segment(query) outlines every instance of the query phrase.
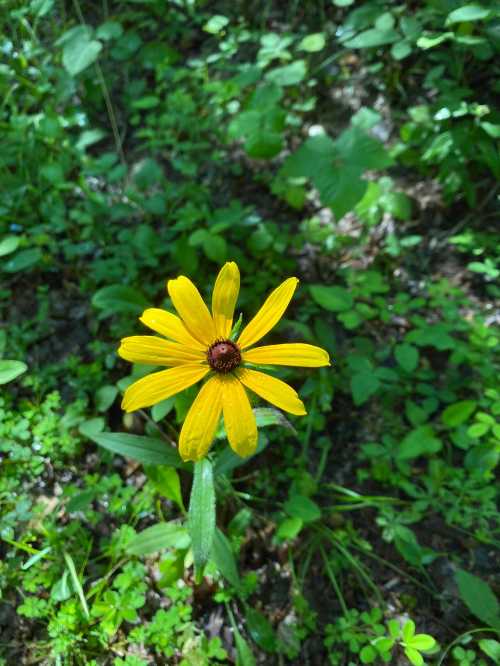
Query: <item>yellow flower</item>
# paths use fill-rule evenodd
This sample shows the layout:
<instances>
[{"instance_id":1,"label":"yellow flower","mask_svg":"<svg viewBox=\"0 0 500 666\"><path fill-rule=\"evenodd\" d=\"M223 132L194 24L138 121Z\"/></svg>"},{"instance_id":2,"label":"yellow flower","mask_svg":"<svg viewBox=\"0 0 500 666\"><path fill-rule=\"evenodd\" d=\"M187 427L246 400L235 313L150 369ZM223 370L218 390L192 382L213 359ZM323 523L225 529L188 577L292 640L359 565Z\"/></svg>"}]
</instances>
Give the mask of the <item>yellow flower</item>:
<instances>
[{"instance_id":1,"label":"yellow flower","mask_svg":"<svg viewBox=\"0 0 500 666\"><path fill-rule=\"evenodd\" d=\"M253 369L247 365L278 365L316 367L330 365L328 353L317 346L299 343L253 347L282 317L298 284L297 278L289 278L271 293L257 314L242 331L236 342L230 339L234 310L239 291L240 277L237 265L229 261L220 270L212 295L212 314L208 309L195 285L185 275L168 281L167 290L179 317L165 310L153 308L145 310L140 319L148 327L168 339L152 336L135 336L124 338L118 351L121 357L131 362L169 367L137 380L125 392L121 407L128 412L153 405L174 395L208 376L192 405L182 427L179 442L179 451L182 459L197 461L205 456L212 443L221 413L230 445L235 452L242 457L251 455L257 447L257 429L246 388L283 410L296 415L305 415L306 411L295 390L283 381Z\"/></svg>"}]
</instances>

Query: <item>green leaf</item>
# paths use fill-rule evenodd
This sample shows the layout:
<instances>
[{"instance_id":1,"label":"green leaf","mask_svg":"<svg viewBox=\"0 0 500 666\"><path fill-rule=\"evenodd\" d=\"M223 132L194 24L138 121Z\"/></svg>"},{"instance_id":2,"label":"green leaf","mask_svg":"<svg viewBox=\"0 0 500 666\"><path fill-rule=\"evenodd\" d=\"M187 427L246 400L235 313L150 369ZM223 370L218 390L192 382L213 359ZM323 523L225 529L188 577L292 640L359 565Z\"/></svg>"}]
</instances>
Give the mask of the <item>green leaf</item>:
<instances>
[{"instance_id":1,"label":"green leaf","mask_svg":"<svg viewBox=\"0 0 500 666\"><path fill-rule=\"evenodd\" d=\"M406 640L407 646L420 651L425 651L432 650L436 644L436 640L432 636L425 634L416 634L411 639Z\"/></svg>"},{"instance_id":2,"label":"green leaf","mask_svg":"<svg viewBox=\"0 0 500 666\"><path fill-rule=\"evenodd\" d=\"M15 251L19 245L21 239L17 236L6 236L0 243L0 257L11 253Z\"/></svg>"},{"instance_id":3,"label":"green leaf","mask_svg":"<svg viewBox=\"0 0 500 666\"><path fill-rule=\"evenodd\" d=\"M260 428L271 426L280 426L285 428L296 434L296 430L283 414L283 413L273 408L254 408L253 411L256 421L257 427Z\"/></svg>"},{"instance_id":4,"label":"green leaf","mask_svg":"<svg viewBox=\"0 0 500 666\"><path fill-rule=\"evenodd\" d=\"M66 562L69 572L74 590L77 592L82 608L87 619L91 618L90 617L89 611L84 592L77 573L75 567L74 562L70 554L64 551L64 558Z\"/></svg>"},{"instance_id":5,"label":"green leaf","mask_svg":"<svg viewBox=\"0 0 500 666\"><path fill-rule=\"evenodd\" d=\"M292 517L299 518L304 522L311 522L321 518L321 511L317 504L309 498L305 496L296 494L291 496L287 501L284 506L285 511Z\"/></svg>"},{"instance_id":6,"label":"green leaf","mask_svg":"<svg viewBox=\"0 0 500 666\"><path fill-rule=\"evenodd\" d=\"M161 421L173 408L175 403L175 395L152 406L151 411L151 415L154 421L157 422Z\"/></svg>"},{"instance_id":7,"label":"green leaf","mask_svg":"<svg viewBox=\"0 0 500 666\"><path fill-rule=\"evenodd\" d=\"M234 588L238 589L241 587L241 583L235 558L229 541L220 529L216 527L212 548L212 553L211 557L219 571Z\"/></svg>"},{"instance_id":8,"label":"green leaf","mask_svg":"<svg viewBox=\"0 0 500 666\"><path fill-rule=\"evenodd\" d=\"M462 22L483 20L487 18L491 15L491 9L486 8L476 4L469 4L458 8L451 12L447 17L445 25L451 25Z\"/></svg>"},{"instance_id":9,"label":"green leaf","mask_svg":"<svg viewBox=\"0 0 500 666\"><path fill-rule=\"evenodd\" d=\"M81 434L89 439L94 440L94 436L102 432L106 423L102 417L94 417L96 418L86 420L80 424L78 429Z\"/></svg>"},{"instance_id":10,"label":"green leaf","mask_svg":"<svg viewBox=\"0 0 500 666\"><path fill-rule=\"evenodd\" d=\"M64 569L63 575L61 577L52 587L50 596L54 601L58 602L65 601L71 597L71 591L68 580L69 573L69 569Z\"/></svg>"},{"instance_id":11,"label":"green leaf","mask_svg":"<svg viewBox=\"0 0 500 666\"><path fill-rule=\"evenodd\" d=\"M28 269L38 263L41 258L42 254L39 248L33 248L20 251L1 266L5 272L13 273Z\"/></svg>"},{"instance_id":12,"label":"green leaf","mask_svg":"<svg viewBox=\"0 0 500 666\"><path fill-rule=\"evenodd\" d=\"M173 467L157 466L146 466L145 471L148 478L162 496L175 502L184 514L185 510L181 490L180 479L177 470Z\"/></svg>"},{"instance_id":13,"label":"green leaf","mask_svg":"<svg viewBox=\"0 0 500 666\"><path fill-rule=\"evenodd\" d=\"M114 452L137 461L143 464L153 464L166 465L179 468L184 465L176 449L172 447L166 442L162 440L148 437L123 433L101 433L89 436L91 439L100 446Z\"/></svg>"},{"instance_id":14,"label":"green leaf","mask_svg":"<svg viewBox=\"0 0 500 666\"><path fill-rule=\"evenodd\" d=\"M467 431L467 435L472 438L480 438L487 433L490 429L489 424L483 423L475 423L469 427Z\"/></svg>"},{"instance_id":15,"label":"green leaf","mask_svg":"<svg viewBox=\"0 0 500 666\"><path fill-rule=\"evenodd\" d=\"M444 33L429 33L420 37L416 42L418 47L424 50L428 49L433 48L450 39L454 39L454 32L446 32Z\"/></svg>"},{"instance_id":16,"label":"green leaf","mask_svg":"<svg viewBox=\"0 0 500 666\"><path fill-rule=\"evenodd\" d=\"M290 64L282 67L275 68L267 72L265 79L269 82L277 84L276 85L285 87L298 84L305 78L307 71L306 61L302 60L297 60Z\"/></svg>"},{"instance_id":17,"label":"green leaf","mask_svg":"<svg viewBox=\"0 0 500 666\"><path fill-rule=\"evenodd\" d=\"M360 372L353 375L351 379L351 390L355 405L359 406L365 403L370 397L376 393L380 386L380 383L376 376L371 372Z\"/></svg>"},{"instance_id":18,"label":"green leaf","mask_svg":"<svg viewBox=\"0 0 500 666\"><path fill-rule=\"evenodd\" d=\"M408 647L403 651L413 666L423 666L424 660L421 654L416 650L412 648Z\"/></svg>"},{"instance_id":19,"label":"green leaf","mask_svg":"<svg viewBox=\"0 0 500 666\"><path fill-rule=\"evenodd\" d=\"M442 442L436 436L431 426L427 425L422 425L409 433L403 440L399 446L397 452L397 460L409 460L424 455L436 453L442 449Z\"/></svg>"},{"instance_id":20,"label":"green leaf","mask_svg":"<svg viewBox=\"0 0 500 666\"><path fill-rule=\"evenodd\" d=\"M23 362L15 360L0 360L0 385L5 384L15 379L22 374L28 369L28 366Z\"/></svg>"},{"instance_id":21,"label":"green leaf","mask_svg":"<svg viewBox=\"0 0 500 666\"><path fill-rule=\"evenodd\" d=\"M342 287L319 285L310 285L310 292L315 302L322 307L327 310L335 312L343 312L349 310L353 307L354 302L352 297L348 290Z\"/></svg>"},{"instance_id":22,"label":"green leaf","mask_svg":"<svg viewBox=\"0 0 500 666\"><path fill-rule=\"evenodd\" d=\"M415 624L413 620L410 620L406 621L402 629L402 636L405 642L407 642L412 639L415 633Z\"/></svg>"},{"instance_id":23,"label":"green leaf","mask_svg":"<svg viewBox=\"0 0 500 666\"><path fill-rule=\"evenodd\" d=\"M360 659L362 664L368 664L373 663L378 656L377 651L370 645L365 645L361 650L359 654Z\"/></svg>"},{"instance_id":24,"label":"green leaf","mask_svg":"<svg viewBox=\"0 0 500 666\"><path fill-rule=\"evenodd\" d=\"M492 639L482 639L478 641L478 643L480 648L486 655L492 659L494 663L500 663L500 642Z\"/></svg>"},{"instance_id":25,"label":"green leaf","mask_svg":"<svg viewBox=\"0 0 500 666\"><path fill-rule=\"evenodd\" d=\"M105 412L110 408L114 401L117 395L118 391L117 387L113 385L106 385L99 388L97 392L95 397L97 410L100 412Z\"/></svg>"},{"instance_id":26,"label":"green leaf","mask_svg":"<svg viewBox=\"0 0 500 666\"><path fill-rule=\"evenodd\" d=\"M51 552L52 548L51 546L48 546L36 553L31 556L25 563L21 565L21 570L25 571L42 559L49 553Z\"/></svg>"},{"instance_id":27,"label":"green leaf","mask_svg":"<svg viewBox=\"0 0 500 666\"><path fill-rule=\"evenodd\" d=\"M236 659L236 666L256 666L256 662L253 654L249 646L242 636L235 623L233 621L233 631L235 640L237 656Z\"/></svg>"},{"instance_id":28,"label":"green leaf","mask_svg":"<svg viewBox=\"0 0 500 666\"><path fill-rule=\"evenodd\" d=\"M307 139L298 150L285 160L280 175L286 178L295 178L306 177L310 179L319 192L322 203L332 208L336 218L340 219L343 215L354 208L364 195L368 184L361 177L366 169L380 169L390 165L392 161L381 143L371 137L358 127L352 127L345 131L334 141L326 135L320 135Z\"/></svg>"},{"instance_id":29,"label":"green leaf","mask_svg":"<svg viewBox=\"0 0 500 666\"><path fill-rule=\"evenodd\" d=\"M229 19L222 15L214 15L207 21L203 27L203 30L211 34L217 34L223 30L229 23Z\"/></svg>"},{"instance_id":30,"label":"green leaf","mask_svg":"<svg viewBox=\"0 0 500 666\"><path fill-rule=\"evenodd\" d=\"M321 51L324 47L326 42L325 38L324 33L314 33L308 35L302 39L298 46L298 50L303 50L307 52L317 52Z\"/></svg>"},{"instance_id":31,"label":"green leaf","mask_svg":"<svg viewBox=\"0 0 500 666\"><path fill-rule=\"evenodd\" d=\"M357 49L371 48L392 43L400 39L401 37L400 33L393 29L381 29L374 28L363 31L343 44L346 48Z\"/></svg>"},{"instance_id":32,"label":"green leaf","mask_svg":"<svg viewBox=\"0 0 500 666\"><path fill-rule=\"evenodd\" d=\"M227 255L227 244L225 240L222 236L207 234L203 243L203 248L206 255L210 260L220 264L224 263Z\"/></svg>"},{"instance_id":33,"label":"green leaf","mask_svg":"<svg viewBox=\"0 0 500 666\"><path fill-rule=\"evenodd\" d=\"M467 421L476 408L477 404L476 401L468 400L463 400L450 405L442 412L441 419L444 424L449 427L455 427L460 425Z\"/></svg>"},{"instance_id":34,"label":"green leaf","mask_svg":"<svg viewBox=\"0 0 500 666\"><path fill-rule=\"evenodd\" d=\"M263 614L252 608L247 606L245 611L246 627L254 642L262 649L269 653L275 652L277 646L276 635L269 621Z\"/></svg>"},{"instance_id":35,"label":"green leaf","mask_svg":"<svg viewBox=\"0 0 500 666\"><path fill-rule=\"evenodd\" d=\"M118 313L139 315L147 305L145 297L137 290L129 286L117 285L110 285L99 290L95 293L92 299L92 305L97 308L104 311L103 313L105 317Z\"/></svg>"},{"instance_id":36,"label":"green leaf","mask_svg":"<svg viewBox=\"0 0 500 666\"><path fill-rule=\"evenodd\" d=\"M419 353L417 348L407 343L403 343L395 346L395 357L401 368L407 372L413 372L417 367L419 359Z\"/></svg>"},{"instance_id":37,"label":"green leaf","mask_svg":"<svg viewBox=\"0 0 500 666\"><path fill-rule=\"evenodd\" d=\"M291 518L287 518L281 522L277 529L276 536L280 541L284 541L294 539L298 535L301 530L303 526L303 522L301 518L297 517L293 517Z\"/></svg>"},{"instance_id":38,"label":"green leaf","mask_svg":"<svg viewBox=\"0 0 500 666\"><path fill-rule=\"evenodd\" d=\"M203 568L210 556L214 538L216 513L215 500L215 493L212 464L207 458L194 463L194 474L188 514L188 528L191 537L196 580L200 580Z\"/></svg>"},{"instance_id":39,"label":"green leaf","mask_svg":"<svg viewBox=\"0 0 500 666\"><path fill-rule=\"evenodd\" d=\"M63 66L70 75L74 76L80 73L97 60L99 54L102 49L102 45L99 41L91 39L89 30L82 26L80 31L74 33L72 37L64 44L62 60Z\"/></svg>"},{"instance_id":40,"label":"green leaf","mask_svg":"<svg viewBox=\"0 0 500 666\"><path fill-rule=\"evenodd\" d=\"M164 549L172 549L183 550L189 547L191 541L188 532L186 528L174 522L159 523L143 530L128 543L126 548L127 554L140 556L152 554Z\"/></svg>"},{"instance_id":41,"label":"green leaf","mask_svg":"<svg viewBox=\"0 0 500 666\"><path fill-rule=\"evenodd\" d=\"M478 577L463 570L458 570L455 574L455 579L457 583L461 599L466 605L472 614L480 620L495 629L500 630L500 607L497 599L495 595L488 584Z\"/></svg>"}]
</instances>

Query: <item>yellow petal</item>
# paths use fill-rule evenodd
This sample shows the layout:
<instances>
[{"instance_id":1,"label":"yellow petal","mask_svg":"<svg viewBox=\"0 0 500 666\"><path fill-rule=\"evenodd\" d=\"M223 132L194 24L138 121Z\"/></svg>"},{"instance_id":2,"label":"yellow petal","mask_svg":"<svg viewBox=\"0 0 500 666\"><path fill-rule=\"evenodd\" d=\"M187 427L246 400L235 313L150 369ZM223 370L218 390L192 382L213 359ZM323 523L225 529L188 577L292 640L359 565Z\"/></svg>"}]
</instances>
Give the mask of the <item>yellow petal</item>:
<instances>
[{"instance_id":1,"label":"yellow petal","mask_svg":"<svg viewBox=\"0 0 500 666\"><path fill-rule=\"evenodd\" d=\"M144 311L140 319L144 324L154 331L188 347L192 349L206 350L206 345L204 345L193 337L186 328L179 317L174 314L164 310L155 308L149 308Z\"/></svg>"},{"instance_id":2,"label":"yellow petal","mask_svg":"<svg viewBox=\"0 0 500 666\"><path fill-rule=\"evenodd\" d=\"M156 372L140 379L126 389L122 403L122 409L128 412L153 405L185 389L199 381L209 372L210 368L199 364L186 364Z\"/></svg>"},{"instance_id":3,"label":"yellow petal","mask_svg":"<svg viewBox=\"0 0 500 666\"><path fill-rule=\"evenodd\" d=\"M176 279L168 281L167 287L169 295L177 312L182 319L185 326L191 334L200 342L209 347L216 339L215 327L211 315L198 290L192 282L186 276L181 276Z\"/></svg>"},{"instance_id":4,"label":"yellow petal","mask_svg":"<svg viewBox=\"0 0 500 666\"><path fill-rule=\"evenodd\" d=\"M207 381L203 386L192 404L182 427L179 440L179 452L183 460L197 461L204 457L212 444L221 413L221 393L219 377L217 374Z\"/></svg>"},{"instance_id":5,"label":"yellow petal","mask_svg":"<svg viewBox=\"0 0 500 666\"><path fill-rule=\"evenodd\" d=\"M240 368L237 372L237 376L246 387L264 399L281 409L295 415L304 415L307 413L303 404L295 390L284 382L276 378L266 374L246 368Z\"/></svg>"},{"instance_id":6,"label":"yellow petal","mask_svg":"<svg viewBox=\"0 0 500 666\"><path fill-rule=\"evenodd\" d=\"M286 280L270 294L263 305L254 317L243 330L238 340L238 344L242 350L252 345L264 336L268 331L272 329L281 318L285 311L292 297L298 283L298 279L293 277Z\"/></svg>"},{"instance_id":7,"label":"yellow petal","mask_svg":"<svg viewBox=\"0 0 500 666\"><path fill-rule=\"evenodd\" d=\"M117 352L122 358L135 363L141 363L155 365L177 366L187 363L201 363L206 360L206 354L200 350L189 349L177 343L167 341L163 339L153 336L131 336L121 340L121 345Z\"/></svg>"},{"instance_id":8,"label":"yellow petal","mask_svg":"<svg viewBox=\"0 0 500 666\"><path fill-rule=\"evenodd\" d=\"M258 436L256 422L247 394L239 379L232 375L226 375L221 377L222 396L222 402L224 421L226 431L230 445L234 452L240 456L245 457L253 454L257 446Z\"/></svg>"},{"instance_id":9,"label":"yellow petal","mask_svg":"<svg viewBox=\"0 0 500 666\"><path fill-rule=\"evenodd\" d=\"M288 344L283 344L258 347L244 352L243 357L243 361L256 364L271 365L280 365L310 367L318 367L330 365L329 356L327 352L319 347L303 343L292 343Z\"/></svg>"},{"instance_id":10,"label":"yellow petal","mask_svg":"<svg viewBox=\"0 0 500 666\"><path fill-rule=\"evenodd\" d=\"M237 300L240 284L240 276L238 266L233 262L227 262L220 271L216 280L212 296L212 315L215 326L217 337L222 338L228 338L231 332L235 305Z\"/></svg>"}]
</instances>

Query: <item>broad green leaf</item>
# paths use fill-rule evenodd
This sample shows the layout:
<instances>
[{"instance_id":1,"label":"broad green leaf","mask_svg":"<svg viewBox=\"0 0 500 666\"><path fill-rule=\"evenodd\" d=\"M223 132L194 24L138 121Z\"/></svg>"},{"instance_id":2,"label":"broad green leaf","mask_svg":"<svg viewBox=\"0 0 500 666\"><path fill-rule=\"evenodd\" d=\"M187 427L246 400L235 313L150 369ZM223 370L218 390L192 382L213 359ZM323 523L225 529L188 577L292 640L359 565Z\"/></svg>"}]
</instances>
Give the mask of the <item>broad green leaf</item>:
<instances>
[{"instance_id":1,"label":"broad green leaf","mask_svg":"<svg viewBox=\"0 0 500 666\"><path fill-rule=\"evenodd\" d=\"M425 651L432 650L436 643L436 640L432 636L425 634L416 634L411 638L406 641L407 645L412 648L421 651Z\"/></svg>"},{"instance_id":2,"label":"broad green leaf","mask_svg":"<svg viewBox=\"0 0 500 666\"><path fill-rule=\"evenodd\" d=\"M482 639L478 641L478 643L480 648L486 655L492 659L494 663L500 663L500 642L496 640L492 639Z\"/></svg>"},{"instance_id":3,"label":"broad green leaf","mask_svg":"<svg viewBox=\"0 0 500 666\"><path fill-rule=\"evenodd\" d=\"M491 15L491 9L482 6L478 4L468 4L456 9L449 14L446 20L446 26L462 22L483 20L487 18Z\"/></svg>"},{"instance_id":4,"label":"broad green leaf","mask_svg":"<svg viewBox=\"0 0 500 666\"><path fill-rule=\"evenodd\" d=\"M253 640L257 645L268 653L272 653L276 651L277 644L276 635L268 619L260 612L248 606L247 606L245 610L246 627Z\"/></svg>"},{"instance_id":5,"label":"broad green leaf","mask_svg":"<svg viewBox=\"0 0 500 666\"><path fill-rule=\"evenodd\" d=\"M416 650L409 647L404 650L405 654L409 660L412 666L423 666L424 660L421 654Z\"/></svg>"},{"instance_id":6,"label":"broad green leaf","mask_svg":"<svg viewBox=\"0 0 500 666\"><path fill-rule=\"evenodd\" d=\"M471 613L481 621L495 629L500 630L500 605L495 595L488 584L478 577L463 570L458 570L455 574L455 579L457 583L461 599L469 609Z\"/></svg>"},{"instance_id":7,"label":"broad green leaf","mask_svg":"<svg viewBox=\"0 0 500 666\"><path fill-rule=\"evenodd\" d=\"M291 517L283 520L279 525L276 534L277 538L282 541L289 540L294 538L298 535L301 530L303 526L303 522L301 518L297 517Z\"/></svg>"},{"instance_id":8,"label":"broad green leaf","mask_svg":"<svg viewBox=\"0 0 500 666\"><path fill-rule=\"evenodd\" d=\"M425 34L418 39L416 43L419 48L425 50L436 47L445 41L449 40L454 38L454 32L446 32L444 33L429 33Z\"/></svg>"},{"instance_id":9,"label":"broad green leaf","mask_svg":"<svg viewBox=\"0 0 500 666\"><path fill-rule=\"evenodd\" d=\"M410 620L406 621L402 629L402 636L405 642L407 642L412 639L415 633L415 624L413 620Z\"/></svg>"},{"instance_id":10,"label":"broad green leaf","mask_svg":"<svg viewBox=\"0 0 500 666\"><path fill-rule=\"evenodd\" d=\"M248 155L255 159L270 159L280 153L284 145L284 140L281 134L265 128L260 128L249 136L245 143L245 149Z\"/></svg>"},{"instance_id":11,"label":"broad green leaf","mask_svg":"<svg viewBox=\"0 0 500 666\"><path fill-rule=\"evenodd\" d=\"M310 285L310 292L315 302L322 307L327 310L335 312L343 312L349 310L353 307L354 303L353 299L348 290L342 287L322 285Z\"/></svg>"},{"instance_id":12,"label":"broad green leaf","mask_svg":"<svg viewBox=\"0 0 500 666\"><path fill-rule=\"evenodd\" d=\"M467 435L472 438L480 438L487 433L490 429L489 424L483 423L475 423L469 427L467 431Z\"/></svg>"},{"instance_id":13,"label":"broad green leaf","mask_svg":"<svg viewBox=\"0 0 500 666\"><path fill-rule=\"evenodd\" d=\"M224 263L227 255L227 244L224 238L218 235L207 234L207 235L203 243L203 248L206 256L213 261L220 264Z\"/></svg>"},{"instance_id":14,"label":"broad green leaf","mask_svg":"<svg viewBox=\"0 0 500 666\"><path fill-rule=\"evenodd\" d=\"M321 511L317 504L309 498L305 496L296 494L291 496L287 501L284 506L285 511L292 517L300 518L304 522L311 522L317 520L321 517Z\"/></svg>"},{"instance_id":15,"label":"broad green leaf","mask_svg":"<svg viewBox=\"0 0 500 666\"><path fill-rule=\"evenodd\" d=\"M126 550L128 554L140 556L152 554L164 549L173 549L182 550L188 548L190 544L190 538L186 528L174 522L159 523L143 530L127 544Z\"/></svg>"},{"instance_id":16,"label":"broad green leaf","mask_svg":"<svg viewBox=\"0 0 500 666\"><path fill-rule=\"evenodd\" d=\"M234 588L240 589L241 583L235 558L229 541L220 529L216 527L212 548L211 558L216 565L219 571Z\"/></svg>"},{"instance_id":17,"label":"broad green leaf","mask_svg":"<svg viewBox=\"0 0 500 666\"><path fill-rule=\"evenodd\" d=\"M96 489L93 487L85 490L73 496L70 500L66 506L66 512L69 513L79 511L88 507L91 502L95 499L97 493Z\"/></svg>"},{"instance_id":18,"label":"broad green leaf","mask_svg":"<svg viewBox=\"0 0 500 666\"><path fill-rule=\"evenodd\" d=\"M298 46L298 50L303 50L307 52L317 52L321 51L324 47L326 42L325 38L324 33L314 33L308 35L302 39Z\"/></svg>"},{"instance_id":19,"label":"broad green leaf","mask_svg":"<svg viewBox=\"0 0 500 666\"><path fill-rule=\"evenodd\" d=\"M95 293L92 299L92 305L97 308L103 311L104 316L109 316L117 313L136 314L140 314L147 305L147 301L143 295L137 290L131 287L122 285L110 285L99 290Z\"/></svg>"},{"instance_id":20,"label":"broad green leaf","mask_svg":"<svg viewBox=\"0 0 500 666\"><path fill-rule=\"evenodd\" d=\"M91 439L100 446L114 452L137 461L143 464L155 464L172 466L177 468L184 465L176 449L172 447L166 442L162 440L148 437L123 433L98 433L100 434L90 435Z\"/></svg>"},{"instance_id":21,"label":"broad green leaf","mask_svg":"<svg viewBox=\"0 0 500 666\"><path fill-rule=\"evenodd\" d=\"M99 388L96 394L95 398L97 410L100 412L104 412L108 410L111 406L116 398L118 391L117 387L114 385L106 385Z\"/></svg>"},{"instance_id":22,"label":"broad green leaf","mask_svg":"<svg viewBox=\"0 0 500 666\"><path fill-rule=\"evenodd\" d=\"M181 489L179 474L174 467L167 467L163 465L160 466L157 465L153 466L146 466L145 471L147 476L161 495L177 504L183 513L185 512Z\"/></svg>"},{"instance_id":23,"label":"broad green leaf","mask_svg":"<svg viewBox=\"0 0 500 666\"><path fill-rule=\"evenodd\" d=\"M102 417L94 417L96 418L86 420L80 424L78 429L81 434L86 437L92 440L94 439L94 436L102 432L106 423Z\"/></svg>"},{"instance_id":24,"label":"broad green leaf","mask_svg":"<svg viewBox=\"0 0 500 666\"><path fill-rule=\"evenodd\" d=\"M380 386L380 383L376 376L371 372L360 372L353 375L351 379L351 390L355 405L359 406L365 403L370 397L376 393Z\"/></svg>"},{"instance_id":25,"label":"broad green leaf","mask_svg":"<svg viewBox=\"0 0 500 666\"><path fill-rule=\"evenodd\" d=\"M307 67L304 60L297 60L290 64L269 70L266 75L266 79L267 81L284 87L298 84L305 78L307 71Z\"/></svg>"},{"instance_id":26,"label":"broad green leaf","mask_svg":"<svg viewBox=\"0 0 500 666\"><path fill-rule=\"evenodd\" d=\"M164 177L163 167L155 160L151 158L145 158L138 163L133 175L134 182L139 189L144 190L159 184Z\"/></svg>"},{"instance_id":27,"label":"broad green leaf","mask_svg":"<svg viewBox=\"0 0 500 666\"><path fill-rule=\"evenodd\" d=\"M354 208L364 195L368 184L361 177L366 169L380 169L390 165L392 161L381 143L371 137L357 127L352 127L345 131L334 141L325 134L308 138L298 150L286 159L281 171L280 176L295 178L308 177L318 190L323 204L332 208L336 218L340 219L343 215Z\"/></svg>"},{"instance_id":28,"label":"broad green leaf","mask_svg":"<svg viewBox=\"0 0 500 666\"><path fill-rule=\"evenodd\" d=\"M400 367L407 372L413 372L417 367L419 359L419 353L417 348L407 343L403 343L395 346L395 357Z\"/></svg>"},{"instance_id":29,"label":"broad green leaf","mask_svg":"<svg viewBox=\"0 0 500 666\"><path fill-rule=\"evenodd\" d=\"M441 440L437 438L431 426L427 425L422 425L409 433L402 441L397 451L397 458L400 460L409 460L424 455L436 453L441 450L442 446Z\"/></svg>"},{"instance_id":30,"label":"broad green leaf","mask_svg":"<svg viewBox=\"0 0 500 666\"><path fill-rule=\"evenodd\" d=\"M20 361L14 360L0 360L0 385L5 384L15 379L22 374L27 371L28 367L25 363Z\"/></svg>"},{"instance_id":31,"label":"broad green leaf","mask_svg":"<svg viewBox=\"0 0 500 666\"><path fill-rule=\"evenodd\" d=\"M225 16L221 15L214 15L203 25L203 30L211 34L217 34L223 30L229 23L229 19Z\"/></svg>"},{"instance_id":32,"label":"broad green leaf","mask_svg":"<svg viewBox=\"0 0 500 666\"><path fill-rule=\"evenodd\" d=\"M214 482L212 464L207 458L194 463L194 474L188 514L188 528L191 537L196 580L200 580L203 568L210 556L214 538L216 514Z\"/></svg>"},{"instance_id":33,"label":"broad green leaf","mask_svg":"<svg viewBox=\"0 0 500 666\"><path fill-rule=\"evenodd\" d=\"M383 29L374 28L363 31L343 44L346 48L357 49L371 48L392 43L401 38L401 36L399 32L393 29Z\"/></svg>"},{"instance_id":34,"label":"broad green leaf","mask_svg":"<svg viewBox=\"0 0 500 666\"><path fill-rule=\"evenodd\" d=\"M283 414L283 413L273 408L254 408L253 411L258 428L266 427L275 425L283 427L296 434L296 430Z\"/></svg>"},{"instance_id":35,"label":"broad green leaf","mask_svg":"<svg viewBox=\"0 0 500 666\"><path fill-rule=\"evenodd\" d=\"M13 273L28 269L38 263L42 255L40 248L32 248L30 249L22 250L16 254L2 265L2 269L6 272Z\"/></svg>"},{"instance_id":36,"label":"broad green leaf","mask_svg":"<svg viewBox=\"0 0 500 666\"><path fill-rule=\"evenodd\" d=\"M378 654L374 647L370 645L365 645L361 650L359 654L360 659L362 664L369 664L373 663L378 656Z\"/></svg>"},{"instance_id":37,"label":"broad green leaf","mask_svg":"<svg viewBox=\"0 0 500 666\"><path fill-rule=\"evenodd\" d=\"M50 595L53 600L57 602L65 601L71 597L72 592L69 583L68 579L69 575L69 571L66 567L61 577L52 587Z\"/></svg>"},{"instance_id":38,"label":"broad green leaf","mask_svg":"<svg viewBox=\"0 0 500 666\"><path fill-rule=\"evenodd\" d=\"M152 406L151 411L151 415L154 421L157 422L161 421L173 408L175 403L175 395Z\"/></svg>"},{"instance_id":39,"label":"broad green leaf","mask_svg":"<svg viewBox=\"0 0 500 666\"><path fill-rule=\"evenodd\" d=\"M100 52L102 49L102 45L99 41L91 39L87 31L82 31L78 33L64 45L63 50L62 62L65 69L71 76L75 76L84 70L96 61Z\"/></svg>"},{"instance_id":40,"label":"broad green leaf","mask_svg":"<svg viewBox=\"0 0 500 666\"><path fill-rule=\"evenodd\" d=\"M256 666L256 661L251 649L248 644L244 639L238 629L235 623L233 625L233 630L236 646L236 650L237 654L236 659L236 666Z\"/></svg>"},{"instance_id":41,"label":"broad green leaf","mask_svg":"<svg viewBox=\"0 0 500 666\"><path fill-rule=\"evenodd\" d=\"M444 410L441 416L441 419L444 424L449 427L455 427L460 425L467 421L476 408L476 401L468 400L457 402L450 405Z\"/></svg>"},{"instance_id":42,"label":"broad green leaf","mask_svg":"<svg viewBox=\"0 0 500 666\"><path fill-rule=\"evenodd\" d=\"M0 243L0 257L11 253L16 250L19 245L21 239L17 236L6 236Z\"/></svg>"}]
</instances>

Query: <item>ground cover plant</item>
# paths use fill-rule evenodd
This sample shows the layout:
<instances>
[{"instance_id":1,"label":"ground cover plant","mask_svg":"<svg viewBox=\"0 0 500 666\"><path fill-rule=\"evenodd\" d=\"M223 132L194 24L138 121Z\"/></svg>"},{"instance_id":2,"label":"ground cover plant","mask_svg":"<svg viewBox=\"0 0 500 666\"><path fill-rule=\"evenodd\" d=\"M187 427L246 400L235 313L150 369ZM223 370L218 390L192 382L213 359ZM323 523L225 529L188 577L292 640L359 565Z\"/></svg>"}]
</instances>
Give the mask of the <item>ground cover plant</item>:
<instances>
[{"instance_id":1,"label":"ground cover plant","mask_svg":"<svg viewBox=\"0 0 500 666\"><path fill-rule=\"evenodd\" d=\"M252 1L197 0L1 1L0 208L0 663L112 666L254 664L487 666L500 662L498 461L500 449L498 197L500 193L499 11L495 3L446 0L396 3L385 0ZM169 387L152 377L191 372L190 381Z\"/></svg>"}]
</instances>

